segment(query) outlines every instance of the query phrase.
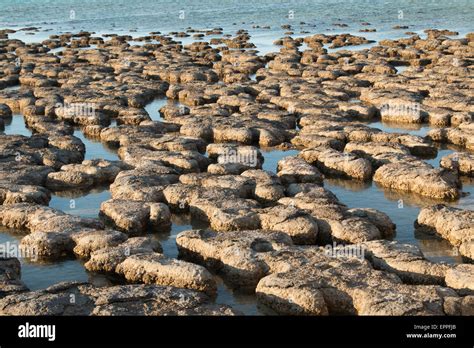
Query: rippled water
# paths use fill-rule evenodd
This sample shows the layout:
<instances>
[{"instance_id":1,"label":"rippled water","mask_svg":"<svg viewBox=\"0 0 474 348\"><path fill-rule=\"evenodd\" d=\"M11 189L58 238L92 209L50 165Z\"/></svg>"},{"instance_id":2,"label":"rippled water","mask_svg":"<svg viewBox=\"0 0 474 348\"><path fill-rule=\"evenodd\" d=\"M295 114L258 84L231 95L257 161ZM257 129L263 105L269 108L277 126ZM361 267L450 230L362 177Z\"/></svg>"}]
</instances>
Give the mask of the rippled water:
<instances>
[{"instance_id":1,"label":"rippled water","mask_svg":"<svg viewBox=\"0 0 474 348\"><path fill-rule=\"evenodd\" d=\"M15 28L34 26L42 27L40 32L22 31L10 36L29 41L38 41L46 39L51 33L84 30L93 31L98 34L111 33L142 35L157 30L163 32L184 30L189 27L198 28L223 27L226 32L234 32L242 27L249 30L253 37L253 41L263 53L276 49L271 44L276 37L282 37L287 30L279 27L283 24L293 24L295 35L301 34L301 31L330 33L353 32L357 33L362 27L360 23L369 21L378 32L361 34L371 40L398 37L406 30L391 29L396 25L410 25L410 31L420 32L428 28L441 28L456 29L462 34L472 30L474 2L470 0L436 0L422 1L402 0L391 2L383 0L264 0L257 1L227 0L183 0L179 1L157 0L142 0L138 3L125 0L21 0L1 0L0 5L0 26ZM336 27L335 23L346 24L348 27ZM270 26L270 29L252 28L258 26ZM35 35L24 35L28 32Z\"/></svg>"}]
</instances>

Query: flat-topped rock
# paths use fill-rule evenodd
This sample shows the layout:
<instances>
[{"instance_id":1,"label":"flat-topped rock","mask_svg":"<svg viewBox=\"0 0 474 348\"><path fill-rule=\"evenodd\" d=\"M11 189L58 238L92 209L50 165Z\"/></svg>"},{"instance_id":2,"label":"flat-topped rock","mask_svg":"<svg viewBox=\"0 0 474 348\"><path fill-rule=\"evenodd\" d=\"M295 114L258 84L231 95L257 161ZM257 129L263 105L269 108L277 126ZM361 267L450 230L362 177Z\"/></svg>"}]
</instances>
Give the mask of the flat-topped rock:
<instances>
[{"instance_id":1,"label":"flat-topped rock","mask_svg":"<svg viewBox=\"0 0 474 348\"><path fill-rule=\"evenodd\" d=\"M213 277L204 267L191 263L179 260L169 258L159 253L147 253L143 254L135 254L127 258L116 267L116 273L123 275L129 282L141 282L181 288L191 289L204 292L213 295L217 289L215 281Z\"/></svg>"},{"instance_id":2,"label":"flat-topped rock","mask_svg":"<svg viewBox=\"0 0 474 348\"><path fill-rule=\"evenodd\" d=\"M305 149L298 155L309 163L314 165L326 175L331 176L339 176L361 180L369 180L373 173L372 165L369 161L363 158L359 158L355 155L351 153L342 153L333 149L323 148L317 148L313 149Z\"/></svg>"},{"instance_id":3,"label":"flat-topped rock","mask_svg":"<svg viewBox=\"0 0 474 348\"><path fill-rule=\"evenodd\" d=\"M474 211L455 208L442 205L437 205L428 207L422 209L415 224L416 229L430 233L435 233L447 240L458 249L460 254L470 259L474 259L474 244L472 238L474 231L473 232Z\"/></svg>"},{"instance_id":4,"label":"flat-topped rock","mask_svg":"<svg viewBox=\"0 0 474 348\"><path fill-rule=\"evenodd\" d=\"M141 316L148 315L154 316L161 315L235 315L240 313L227 306L213 304L210 298L201 292L156 285L123 285L97 288L85 283L64 282L52 286L46 289L17 295L11 295L0 300L0 313L4 315L88 315L99 316L137 315ZM73 294L75 301L70 301Z\"/></svg>"},{"instance_id":5,"label":"flat-topped rock","mask_svg":"<svg viewBox=\"0 0 474 348\"><path fill-rule=\"evenodd\" d=\"M124 261L128 257L135 254L159 252L162 252L162 248L159 242L148 237L133 237L126 240L126 241L115 246L108 246L91 252L89 260L84 265L87 270L97 272L108 272L112 273L115 272L117 265Z\"/></svg>"},{"instance_id":6,"label":"flat-topped rock","mask_svg":"<svg viewBox=\"0 0 474 348\"><path fill-rule=\"evenodd\" d=\"M317 183L321 184L323 181L323 175L319 172L317 168L309 164L304 160L300 158L296 157L286 157L278 162L277 174L280 178L284 184L301 183L307 182L312 183Z\"/></svg>"},{"instance_id":7,"label":"flat-topped rock","mask_svg":"<svg viewBox=\"0 0 474 348\"><path fill-rule=\"evenodd\" d=\"M427 164L416 162L399 162L397 163L389 163L382 166L376 171L373 180L377 183L386 188L408 192L415 193L420 195L437 199L452 200L457 199L460 195L458 178L451 174L439 169L435 169L431 166Z\"/></svg>"},{"instance_id":8,"label":"flat-topped rock","mask_svg":"<svg viewBox=\"0 0 474 348\"><path fill-rule=\"evenodd\" d=\"M222 274L224 278L237 287L250 288L254 287L257 283L268 271L268 267L263 260L259 259L259 254L284 247L292 244L290 237L286 234L280 232L264 231L257 230L251 231L243 231L222 233L200 230L181 232L177 237L176 241L180 255L184 259L199 263L204 265L210 269Z\"/></svg>"},{"instance_id":9,"label":"flat-topped rock","mask_svg":"<svg viewBox=\"0 0 474 348\"><path fill-rule=\"evenodd\" d=\"M256 290L258 300L281 314L292 315L404 315L445 315L444 302L447 297L457 298L457 294L452 290L436 286L404 285L397 276L372 269L369 264L359 258L349 257L330 257L321 252L301 251L300 254L301 262L307 262L301 267L277 271L261 279L258 284ZM272 256L278 260L278 252L274 252ZM425 301L429 298L429 304Z\"/></svg>"},{"instance_id":10,"label":"flat-topped rock","mask_svg":"<svg viewBox=\"0 0 474 348\"><path fill-rule=\"evenodd\" d=\"M460 264L447 270L445 279L448 286L454 289L459 293L463 295L470 295L474 294L474 265L470 264Z\"/></svg>"},{"instance_id":11,"label":"flat-topped rock","mask_svg":"<svg viewBox=\"0 0 474 348\"><path fill-rule=\"evenodd\" d=\"M73 164L62 166L61 171L48 174L46 185L48 188L56 191L72 189L86 189L98 185L102 185L113 182L119 172L126 168L125 165L118 161L113 162L99 159L95 160L87 160L80 164Z\"/></svg>"},{"instance_id":12,"label":"flat-topped rock","mask_svg":"<svg viewBox=\"0 0 474 348\"><path fill-rule=\"evenodd\" d=\"M416 246L408 244L403 244L393 241L373 241L363 243L366 258L371 262L374 268L393 273L400 277L405 283L412 284L436 284L443 285L446 274L450 268L446 265L431 262L425 259L421 251Z\"/></svg>"},{"instance_id":13,"label":"flat-topped rock","mask_svg":"<svg viewBox=\"0 0 474 348\"><path fill-rule=\"evenodd\" d=\"M24 203L33 203L47 205L51 199L51 195L49 191L41 186L23 185L18 185L3 183L0 182L0 204L5 204Z\"/></svg>"}]
</instances>

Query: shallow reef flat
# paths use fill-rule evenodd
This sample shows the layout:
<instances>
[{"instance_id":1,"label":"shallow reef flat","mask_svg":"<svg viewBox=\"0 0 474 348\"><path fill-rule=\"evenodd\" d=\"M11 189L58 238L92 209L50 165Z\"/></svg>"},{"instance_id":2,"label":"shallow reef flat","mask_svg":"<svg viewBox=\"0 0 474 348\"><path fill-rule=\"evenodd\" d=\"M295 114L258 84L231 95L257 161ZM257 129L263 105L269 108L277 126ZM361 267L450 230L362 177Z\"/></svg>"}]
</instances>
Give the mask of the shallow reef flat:
<instances>
[{"instance_id":1,"label":"shallow reef flat","mask_svg":"<svg viewBox=\"0 0 474 348\"><path fill-rule=\"evenodd\" d=\"M249 293L258 313L296 315L474 315L474 206L469 203L474 166L474 32L462 37L448 30L427 29L423 34L408 33L403 38L376 42L351 34L285 36L273 42L278 51L260 55L247 29L228 34L221 28L164 34L156 32L141 37L113 34L100 36L87 31L54 35L37 44L9 38L14 30L0 30L0 235L14 235L18 242L0 251L0 315L241 315L237 300L221 303L221 291ZM77 279L30 290L21 269L46 262L53 264L72 259L91 277L103 276L103 283ZM401 224L385 208L365 204L371 199L363 196L369 186L411 213L411 233L454 251L456 258L446 262L426 256L414 236L401 235ZM360 195L360 204L347 204L343 189ZM183 45L179 38L192 35L194 39ZM368 43L370 48L352 49Z\"/></svg>"}]
</instances>

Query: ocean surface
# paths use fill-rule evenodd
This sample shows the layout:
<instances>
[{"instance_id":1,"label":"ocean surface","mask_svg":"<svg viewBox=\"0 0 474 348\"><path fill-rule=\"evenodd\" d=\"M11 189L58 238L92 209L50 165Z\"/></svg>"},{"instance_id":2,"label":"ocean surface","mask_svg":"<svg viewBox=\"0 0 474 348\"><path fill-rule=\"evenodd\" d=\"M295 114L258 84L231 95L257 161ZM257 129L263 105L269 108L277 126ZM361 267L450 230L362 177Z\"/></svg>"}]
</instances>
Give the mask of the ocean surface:
<instances>
[{"instance_id":1,"label":"ocean surface","mask_svg":"<svg viewBox=\"0 0 474 348\"><path fill-rule=\"evenodd\" d=\"M126 0L0 0L0 29L9 28L19 30L8 38L17 38L27 42L41 42L51 35L84 30L94 32L96 36L108 33L126 34L135 37L158 31L165 34L171 31L184 31L188 28L201 29L223 28L224 34L233 34L240 29L247 29L261 54L279 50L272 41L285 35L286 29L281 29L282 25L291 24L295 37L321 33L350 33L363 36L372 40L391 39L405 36L406 30L423 34L423 30L431 28L456 30L462 35L474 31L474 0L407 0L395 1L373 0L301 0L276 1L264 0L255 1L233 0L184 0L180 1L144 0L137 2ZM430 203L427 199L384 190L373 183L359 183L349 180L327 179L324 186L335 193L340 200L351 208L356 207L376 208L387 213L397 225L396 241L418 245L429 259L453 263L461 262L460 258L448 243L429 236L415 234L413 224L421 208ZM53 263L35 263L22 258L22 278L32 290L41 289L58 282L68 280L89 281L97 285L111 284L111 280L104 276L89 273L84 268L81 261L72 259ZM109 188L101 188L79 195L53 194L50 206L72 214L88 217L96 217L102 202L110 198ZM219 291L216 302L231 305L247 314L262 314L253 295L235 293L218 277ZM173 216L173 225L171 231L155 235L162 243L165 254L171 257L177 257L175 237L181 231L197 227L184 216ZM86 145L86 159L103 158L110 160L118 159L116 151L84 136L79 129L74 132ZM426 125L408 129L400 125L393 125L376 122L370 125L388 132L403 132L423 136L431 129ZM275 172L278 161L285 156L297 155L297 151L262 151L265 160L263 169ZM474 180L463 179L463 191L469 195L449 204L467 209L474 209ZM31 135L21 115L15 115L6 125L5 134ZM147 105L146 109L153 120L162 121L158 109L167 103L167 99L158 99ZM0 231L0 243L17 244L22 235L10 231ZM457 149L445 146L440 148L438 156L426 161L438 168L440 158ZM358 33L362 28L377 28L375 33ZM365 45L344 48L349 49L361 49L369 47ZM402 30L392 29L396 25L410 27ZM186 43L191 42L191 38L178 39ZM371 26L362 26L362 22L369 22Z\"/></svg>"},{"instance_id":2,"label":"ocean surface","mask_svg":"<svg viewBox=\"0 0 474 348\"><path fill-rule=\"evenodd\" d=\"M459 31L461 35L473 30L474 19L474 0L401 0L397 1L377 0L184 0L177 1L151 0L132 1L128 0L0 0L0 27L19 29L27 27L38 27L42 30L31 35L32 31L23 31L11 36L30 41L42 40L53 34L83 30L93 31L97 34L114 33L141 35L154 31L166 32L184 30L189 27L196 29L223 28L225 33L232 33L241 28L249 30L255 44L264 51L270 47L272 40L283 35L286 30L280 27L284 24L292 24L296 36L302 31L313 33L328 33L357 32L361 27L361 22L369 22L378 32L363 34L369 39L391 38L398 37L406 30L392 30L395 25L408 26L410 31L421 32L427 28L450 29ZM270 29L263 28L269 25ZM335 25L348 25L343 27Z\"/></svg>"}]
</instances>

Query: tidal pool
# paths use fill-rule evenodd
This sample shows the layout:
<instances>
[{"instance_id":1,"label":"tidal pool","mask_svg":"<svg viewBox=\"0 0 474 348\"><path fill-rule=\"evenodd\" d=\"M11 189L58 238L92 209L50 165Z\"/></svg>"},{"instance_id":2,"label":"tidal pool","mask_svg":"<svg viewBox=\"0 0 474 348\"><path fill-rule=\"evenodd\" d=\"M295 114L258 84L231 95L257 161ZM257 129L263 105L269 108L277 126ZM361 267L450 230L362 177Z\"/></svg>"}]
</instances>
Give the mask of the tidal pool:
<instances>
[{"instance_id":1,"label":"tidal pool","mask_svg":"<svg viewBox=\"0 0 474 348\"><path fill-rule=\"evenodd\" d=\"M32 135L32 130L31 130L26 126L23 115L19 114L14 114L11 118L7 119L4 119L5 123L5 129L3 133L9 135L19 135L28 136L28 137Z\"/></svg>"}]
</instances>

